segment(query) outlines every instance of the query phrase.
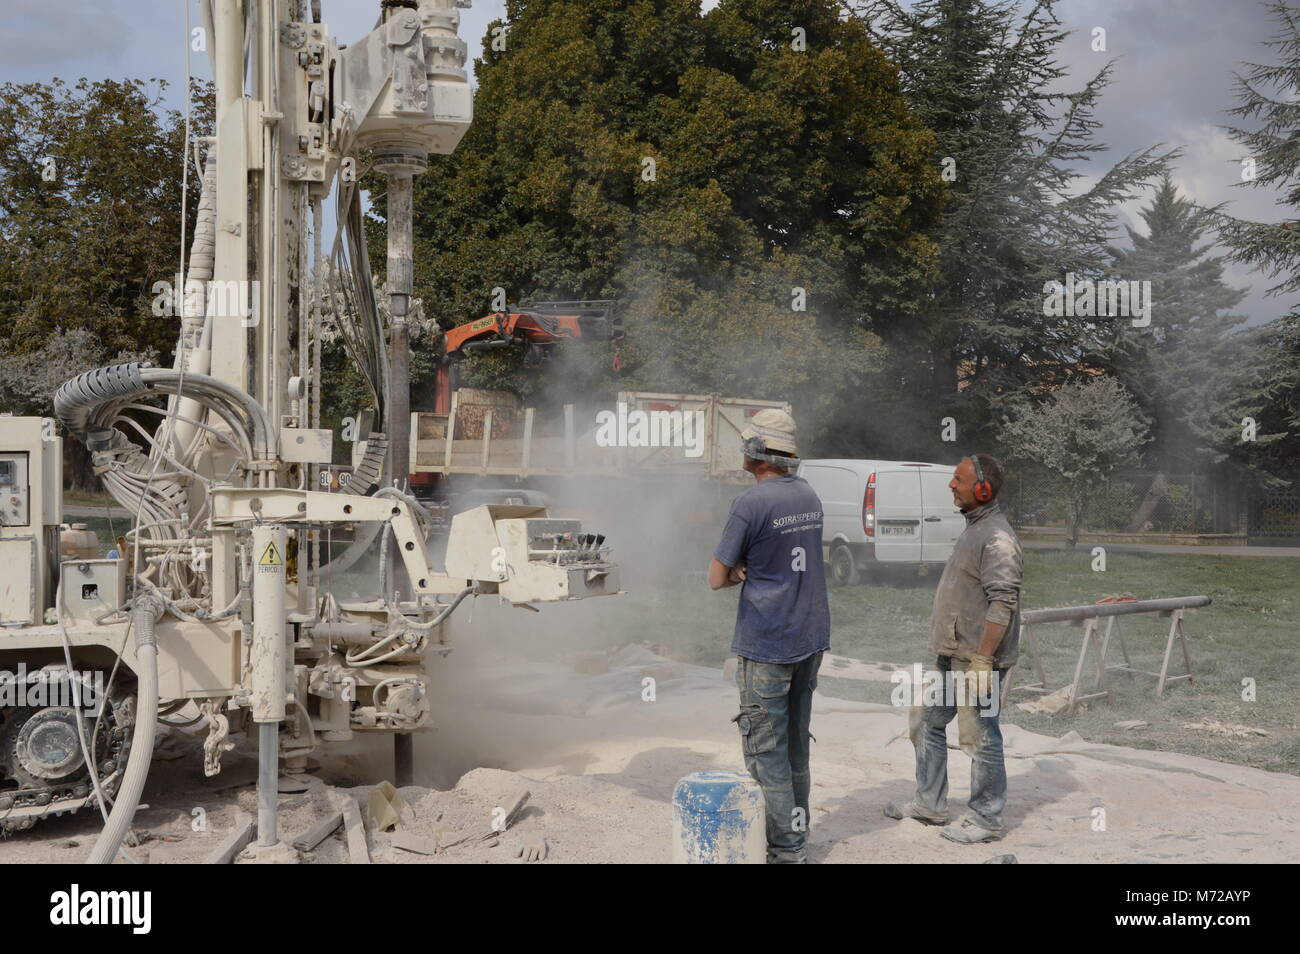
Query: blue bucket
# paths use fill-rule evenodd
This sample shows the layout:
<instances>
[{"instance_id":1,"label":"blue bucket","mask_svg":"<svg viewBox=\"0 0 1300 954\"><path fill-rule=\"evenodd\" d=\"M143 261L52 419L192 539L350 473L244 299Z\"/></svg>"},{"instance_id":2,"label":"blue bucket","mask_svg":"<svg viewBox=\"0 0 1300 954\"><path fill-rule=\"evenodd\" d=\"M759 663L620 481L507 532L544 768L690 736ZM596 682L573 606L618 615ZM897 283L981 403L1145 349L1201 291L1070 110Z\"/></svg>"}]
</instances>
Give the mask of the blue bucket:
<instances>
[{"instance_id":1,"label":"blue bucket","mask_svg":"<svg viewBox=\"0 0 1300 954\"><path fill-rule=\"evenodd\" d=\"M679 781L673 793L673 859L675 863L696 864L764 864L766 859L765 804L761 789L748 774L720 771L704 771L687 776Z\"/></svg>"}]
</instances>

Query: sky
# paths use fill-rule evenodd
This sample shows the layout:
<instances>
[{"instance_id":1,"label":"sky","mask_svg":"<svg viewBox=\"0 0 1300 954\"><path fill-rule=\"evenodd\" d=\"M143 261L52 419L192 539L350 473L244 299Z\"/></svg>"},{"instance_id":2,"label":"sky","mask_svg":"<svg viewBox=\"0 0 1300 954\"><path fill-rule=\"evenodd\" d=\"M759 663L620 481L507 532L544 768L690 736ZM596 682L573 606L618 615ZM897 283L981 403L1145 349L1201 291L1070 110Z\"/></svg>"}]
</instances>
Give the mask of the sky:
<instances>
[{"instance_id":1,"label":"sky","mask_svg":"<svg viewBox=\"0 0 1300 954\"><path fill-rule=\"evenodd\" d=\"M1227 202L1232 214L1260 221L1276 221L1286 216L1272 189L1238 187L1243 150L1222 130L1234 103L1233 76L1244 61L1272 61L1263 45L1276 31L1261 3L1246 0L1063 0L1057 6L1064 24L1076 32L1060 47L1061 60L1080 85L1111 59L1117 60L1113 82L1102 98L1097 118L1102 123L1098 138L1110 148L1079 169L1092 180L1127 153L1159 143L1184 150L1175 167L1174 182L1184 194L1207 206ZM96 0L76 4L77 32L70 38L65 19L50 14L50 0L4 0L0 15L0 82L47 81L52 78L168 78L170 100L179 106L185 78L185 0ZM323 19L342 44L359 38L373 28L379 7L377 0L322 0ZM1227 275L1230 284L1250 291L1237 310L1258 324L1287 312L1287 299L1265 297L1268 279L1250 270L1230 265ZM488 23L504 16L504 0L473 0L473 7L462 11L461 34L476 59ZM1136 210L1144 203L1141 198L1120 209L1119 222L1144 231ZM205 53L193 53L190 60L194 76L211 77ZM1093 51L1093 30L1105 29L1105 52ZM201 25L197 3L190 1L191 28ZM95 38L97 43L76 42L76 38Z\"/></svg>"}]
</instances>

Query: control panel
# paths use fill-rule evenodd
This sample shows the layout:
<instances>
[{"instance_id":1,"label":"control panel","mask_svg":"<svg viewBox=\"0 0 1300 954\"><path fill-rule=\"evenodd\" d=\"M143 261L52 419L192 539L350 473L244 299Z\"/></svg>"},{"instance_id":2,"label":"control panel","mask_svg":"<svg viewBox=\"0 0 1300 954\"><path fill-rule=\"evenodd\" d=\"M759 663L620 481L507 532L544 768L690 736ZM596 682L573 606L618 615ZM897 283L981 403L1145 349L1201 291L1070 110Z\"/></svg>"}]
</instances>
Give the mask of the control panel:
<instances>
[{"instance_id":1,"label":"control panel","mask_svg":"<svg viewBox=\"0 0 1300 954\"><path fill-rule=\"evenodd\" d=\"M53 606L58 569L59 526L62 522L62 443L52 420L35 417L18 417L0 413L0 628L44 624L46 610Z\"/></svg>"},{"instance_id":2,"label":"control panel","mask_svg":"<svg viewBox=\"0 0 1300 954\"><path fill-rule=\"evenodd\" d=\"M29 476L29 457L27 452L0 452L0 526L9 527L29 527L32 523L30 508L31 498Z\"/></svg>"}]
</instances>

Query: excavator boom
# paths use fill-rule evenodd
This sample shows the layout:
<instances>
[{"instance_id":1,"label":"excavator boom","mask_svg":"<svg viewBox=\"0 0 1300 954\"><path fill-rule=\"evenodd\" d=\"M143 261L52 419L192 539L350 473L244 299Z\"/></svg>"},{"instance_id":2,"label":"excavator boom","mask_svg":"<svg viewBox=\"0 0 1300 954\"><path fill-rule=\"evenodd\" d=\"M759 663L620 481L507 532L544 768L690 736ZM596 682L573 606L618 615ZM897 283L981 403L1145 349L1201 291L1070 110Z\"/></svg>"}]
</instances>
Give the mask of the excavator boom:
<instances>
[{"instance_id":1,"label":"excavator boom","mask_svg":"<svg viewBox=\"0 0 1300 954\"><path fill-rule=\"evenodd\" d=\"M494 313L459 326L446 333L444 356L462 356L465 351L504 348L519 342L546 345L567 339L616 340L623 337L623 328L614 313L615 301L566 301L536 303L517 312L505 311Z\"/></svg>"}]
</instances>

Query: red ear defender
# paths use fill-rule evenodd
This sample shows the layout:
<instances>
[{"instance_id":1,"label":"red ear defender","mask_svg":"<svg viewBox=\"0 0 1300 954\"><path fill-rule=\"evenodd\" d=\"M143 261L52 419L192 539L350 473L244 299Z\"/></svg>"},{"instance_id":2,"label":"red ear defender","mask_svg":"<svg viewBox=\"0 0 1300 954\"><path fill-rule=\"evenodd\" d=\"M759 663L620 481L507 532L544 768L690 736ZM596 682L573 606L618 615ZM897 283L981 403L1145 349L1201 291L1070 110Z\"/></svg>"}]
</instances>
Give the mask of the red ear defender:
<instances>
[{"instance_id":1,"label":"red ear defender","mask_svg":"<svg viewBox=\"0 0 1300 954\"><path fill-rule=\"evenodd\" d=\"M973 490L976 501L981 504L985 504L993 499L994 493L991 484L986 480L977 454L971 454L969 458L973 465L976 481Z\"/></svg>"}]
</instances>

